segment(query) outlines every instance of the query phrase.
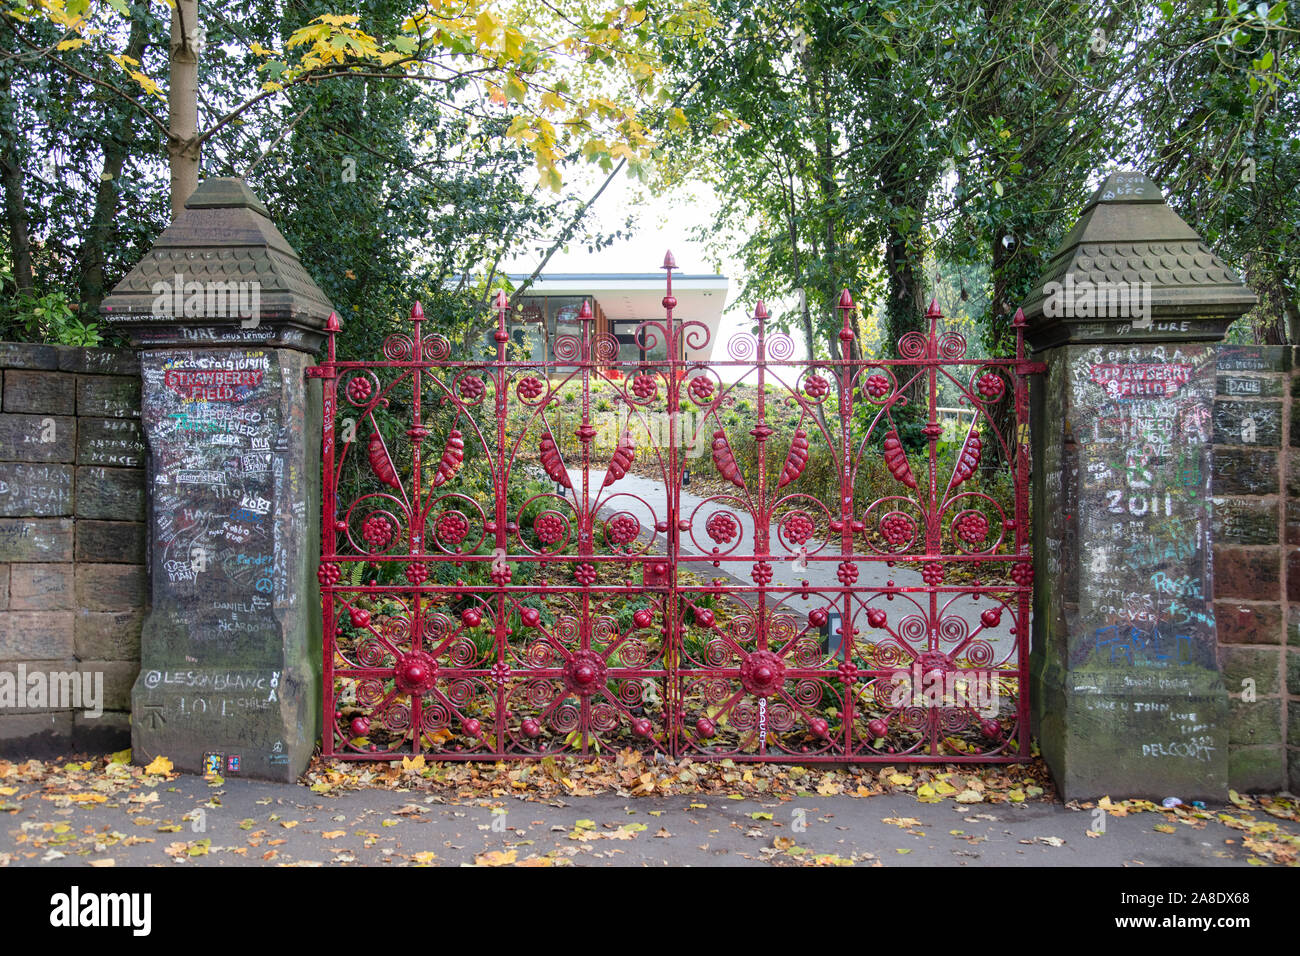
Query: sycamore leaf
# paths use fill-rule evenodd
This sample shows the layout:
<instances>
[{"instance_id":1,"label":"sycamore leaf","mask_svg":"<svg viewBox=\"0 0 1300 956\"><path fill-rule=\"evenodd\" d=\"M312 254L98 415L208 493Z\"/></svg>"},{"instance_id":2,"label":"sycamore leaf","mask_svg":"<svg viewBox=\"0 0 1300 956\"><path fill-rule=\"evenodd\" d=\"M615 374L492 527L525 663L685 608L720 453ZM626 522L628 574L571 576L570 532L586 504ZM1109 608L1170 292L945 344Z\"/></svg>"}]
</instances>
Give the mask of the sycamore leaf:
<instances>
[{"instance_id":1,"label":"sycamore leaf","mask_svg":"<svg viewBox=\"0 0 1300 956\"><path fill-rule=\"evenodd\" d=\"M147 774L158 775L164 775L173 772L173 763L167 758L160 755L147 765L144 772Z\"/></svg>"},{"instance_id":2,"label":"sycamore leaf","mask_svg":"<svg viewBox=\"0 0 1300 956\"><path fill-rule=\"evenodd\" d=\"M505 86L505 93L508 98L513 99L519 102L523 102L527 94L528 86L514 74L507 78Z\"/></svg>"}]
</instances>

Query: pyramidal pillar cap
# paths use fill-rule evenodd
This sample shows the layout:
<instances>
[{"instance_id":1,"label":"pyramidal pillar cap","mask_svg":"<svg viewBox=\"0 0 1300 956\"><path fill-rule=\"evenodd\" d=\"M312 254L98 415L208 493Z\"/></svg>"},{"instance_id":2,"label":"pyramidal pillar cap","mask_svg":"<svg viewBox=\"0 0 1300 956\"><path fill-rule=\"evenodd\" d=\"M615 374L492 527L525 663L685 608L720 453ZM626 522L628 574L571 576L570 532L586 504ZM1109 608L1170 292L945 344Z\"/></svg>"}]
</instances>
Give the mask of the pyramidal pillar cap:
<instances>
[{"instance_id":1,"label":"pyramidal pillar cap","mask_svg":"<svg viewBox=\"0 0 1300 956\"><path fill-rule=\"evenodd\" d=\"M185 203L185 209L102 303L99 310L108 324L125 332L136 347L261 344L317 352L333 306L303 266L298 255L271 220L266 207L240 178L214 178L203 181Z\"/></svg>"},{"instance_id":2,"label":"pyramidal pillar cap","mask_svg":"<svg viewBox=\"0 0 1300 956\"><path fill-rule=\"evenodd\" d=\"M1208 247L1201 237L1169 206L1160 188L1144 173L1127 171L1110 173L1085 206L1078 221L1054 253L1046 269L1023 304L1027 342L1037 350L1064 344L1131 344L1157 342L1212 342L1221 340L1230 324L1256 304L1257 298L1230 267Z\"/></svg>"}]
</instances>

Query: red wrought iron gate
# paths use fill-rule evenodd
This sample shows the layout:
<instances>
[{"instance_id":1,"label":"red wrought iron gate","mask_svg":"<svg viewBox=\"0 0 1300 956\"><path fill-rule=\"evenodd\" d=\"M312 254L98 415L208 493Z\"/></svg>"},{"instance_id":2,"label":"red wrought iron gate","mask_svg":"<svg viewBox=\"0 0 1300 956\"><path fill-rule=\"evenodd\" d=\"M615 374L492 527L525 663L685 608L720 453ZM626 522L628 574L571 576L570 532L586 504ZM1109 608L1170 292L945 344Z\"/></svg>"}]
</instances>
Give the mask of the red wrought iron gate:
<instances>
[{"instance_id":1,"label":"red wrought iron gate","mask_svg":"<svg viewBox=\"0 0 1300 956\"><path fill-rule=\"evenodd\" d=\"M663 318L641 323L637 356L660 349L663 360L626 359L612 335L596 332L584 305L578 335L561 335L546 360L513 360L506 296L499 295L494 360L454 354L446 337L425 331L418 303L408 328L385 339L382 362L338 360L331 316L327 360L309 373L324 380L322 584L326 756L383 760L420 752L446 760L611 754L627 747L675 756L797 761L1014 761L1028 759L1027 649L1032 575L1029 546L1026 361L1018 313L1016 359L974 359L932 304L926 332L906 335L892 360L852 359L853 303L845 291L836 360L795 361L790 338L769 331L762 302L754 311L755 331L731 337L725 360L695 361L684 356L708 344L708 327L675 318L670 255Z\"/></svg>"}]
</instances>

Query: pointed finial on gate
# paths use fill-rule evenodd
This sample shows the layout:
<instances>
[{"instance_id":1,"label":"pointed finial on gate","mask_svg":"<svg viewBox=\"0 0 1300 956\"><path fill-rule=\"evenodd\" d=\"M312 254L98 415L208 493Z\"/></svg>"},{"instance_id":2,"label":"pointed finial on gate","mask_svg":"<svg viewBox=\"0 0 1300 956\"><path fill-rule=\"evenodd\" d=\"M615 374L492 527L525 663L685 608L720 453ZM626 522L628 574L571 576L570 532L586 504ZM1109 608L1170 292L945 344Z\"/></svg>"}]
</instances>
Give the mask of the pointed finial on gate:
<instances>
[{"instance_id":1,"label":"pointed finial on gate","mask_svg":"<svg viewBox=\"0 0 1300 956\"><path fill-rule=\"evenodd\" d=\"M761 326L768 319L769 314L764 302L760 299L756 305L753 317Z\"/></svg>"},{"instance_id":2,"label":"pointed finial on gate","mask_svg":"<svg viewBox=\"0 0 1300 956\"><path fill-rule=\"evenodd\" d=\"M942 317L942 313L940 308L937 303L937 299L932 298L925 314L926 318L935 319Z\"/></svg>"},{"instance_id":3,"label":"pointed finial on gate","mask_svg":"<svg viewBox=\"0 0 1300 956\"><path fill-rule=\"evenodd\" d=\"M674 257L670 250L666 252L661 268L668 270L676 269L677 265Z\"/></svg>"},{"instance_id":4,"label":"pointed finial on gate","mask_svg":"<svg viewBox=\"0 0 1300 956\"><path fill-rule=\"evenodd\" d=\"M593 319L593 314L589 301L584 300L579 313L578 317L580 320L589 321Z\"/></svg>"},{"instance_id":5,"label":"pointed finial on gate","mask_svg":"<svg viewBox=\"0 0 1300 956\"><path fill-rule=\"evenodd\" d=\"M495 296L495 305L498 315L498 327L494 334L495 340L499 343L505 343L510 339L506 327L506 316L509 306L509 300L505 290L501 288Z\"/></svg>"},{"instance_id":6,"label":"pointed finial on gate","mask_svg":"<svg viewBox=\"0 0 1300 956\"><path fill-rule=\"evenodd\" d=\"M1027 325L1027 321L1022 308L1018 308L1012 320L1012 326L1015 328L1020 328Z\"/></svg>"},{"instance_id":7,"label":"pointed finial on gate","mask_svg":"<svg viewBox=\"0 0 1300 956\"><path fill-rule=\"evenodd\" d=\"M846 343L851 342L855 337L851 322L851 313L855 307L850 291L846 287L842 292L837 306L842 311L842 328L838 336L840 340Z\"/></svg>"},{"instance_id":8,"label":"pointed finial on gate","mask_svg":"<svg viewBox=\"0 0 1300 956\"><path fill-rule=\"evenodd\" d=\"M421 304L417 299L411 310L410 316L413 321L422 321L424 317Z\"/></svg>"},{"instance_id":9,"label":"pointed finial on gate","mask_svg":"<svg viewBox=\"0 0 1300 956\"><path fill-rule=\"evenodd\" d=\"M327 319L325 325L325 330L329 332L334 333L341 331L341 322L336 312L331 311Z\"/></svg>"}]
</instances>

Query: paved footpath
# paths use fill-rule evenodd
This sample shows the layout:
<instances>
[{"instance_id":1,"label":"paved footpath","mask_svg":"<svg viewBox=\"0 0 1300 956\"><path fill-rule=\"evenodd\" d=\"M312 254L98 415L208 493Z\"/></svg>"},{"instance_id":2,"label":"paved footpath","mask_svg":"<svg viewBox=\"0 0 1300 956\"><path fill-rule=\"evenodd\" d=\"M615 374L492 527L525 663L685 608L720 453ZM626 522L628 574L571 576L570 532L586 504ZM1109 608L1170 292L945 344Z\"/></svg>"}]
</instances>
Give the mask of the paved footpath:
<instances>
[{"instance_id":1,"label":"paved footpath","mask_svg":"<svg viewBox=\"0 0 1300 956\"><path fill-rule=\"evenodd\" d=\"M630 797L611 793L595 797L473 799L454 804L445 790L435 794L414 781L410 790L349 790L323 795L304 787L228 779L215 787L201 778L181 775L154 786L122 792L101 803L73 803L36 792L7 798L0 820L0 865L99 866L221 867L256 865L461 865L465 864L750 866L757 865L958 866L1243 866L1252 858L1260 865L1260 843L1248 849L1249 833L1214 819L1189 823L1157 811L1106 817L1100 835L1088 835L1102 814L1043 800L996 804L920 803L913 794L728 799L727 795ZM1231 806L1208 808L1265 823L1262 838L1284 854L1300 842L1300 824Z\"/></svg>"}]
</instances>

